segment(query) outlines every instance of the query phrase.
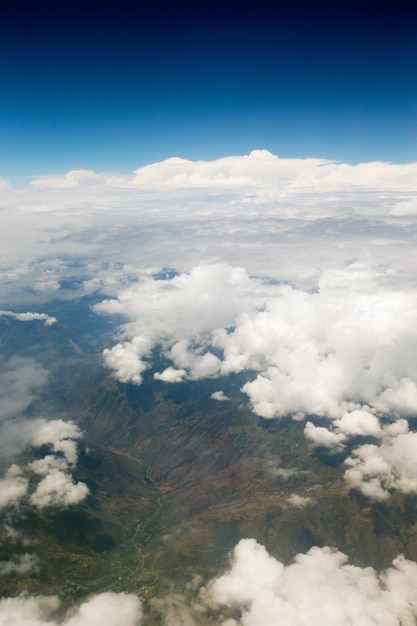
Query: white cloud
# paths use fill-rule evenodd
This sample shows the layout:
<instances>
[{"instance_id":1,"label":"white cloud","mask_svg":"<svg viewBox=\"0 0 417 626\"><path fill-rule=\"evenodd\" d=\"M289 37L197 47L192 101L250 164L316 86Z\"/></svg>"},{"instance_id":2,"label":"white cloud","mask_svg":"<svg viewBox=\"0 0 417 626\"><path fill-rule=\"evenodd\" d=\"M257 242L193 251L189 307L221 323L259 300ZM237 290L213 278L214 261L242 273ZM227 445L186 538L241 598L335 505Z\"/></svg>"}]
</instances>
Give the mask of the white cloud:
<instances>
[{"instance_id":1,"label":"white cloud","mask_svg":"<svg viewBox=\"0 0 417 626\"><path fill-rule=\"evenodd\" d=\"M81 482L74 483L70 475L65 471L56 470L51 468L49 473L39 482L34 492L30 497L31 504L40 509L47 507L65 507L77 504L83 501L90 492L86 484Z\"/></svg>"},{"instance_id":2,"label":"white cloud","mask_svg":"<svg viewBox=\"0 0 417 626\"><path fill-rule=\"evenodd\" d=\"M6 576L13 575L22 576L32 574L37 572L39 568L38 565L39 560L37 556L33 554L26 553L21 555L15 556L11 559L7 561L0 561L0 576Z\"/></svg>"},{"instance_id":3,"label":"white cloud","mask_svg":"<svg viewBox=\"0 0 417 626\"><path fill-rule=\"evenodd\" d=\"M154 378L157 380L160 380L164 382L175 383L182 382L187 373L185 369L176 369L172 367L167 367L163 372L154 374Z\"/></svg>"},{"instance_id":4,"label":"white cloud","mask_svg":"<svg viewBox=\"0 0 417 626\"><path fill-rule=\"evenodd\" d=\"M77 188L83 185L87 185L96 184L103 181L103 178L91 170L72 170L62 175L50 175L37 177L31 180L31 185L35 188L42 189L46 189L50 188L54 189L59 188Z\"/></svg>"},{"instance_id":5,"label":"white cloud","mask_svg":"<svg viewBox=\"0 0 417 626\"><path fill-rule=\"evenodd\" d=\"M84 482L73 482L70 472L76 465L78 454L76 441L83 435L76 424L59 420L46 421L41 418L30 423L31 435L28 442L35 446L50 445L53 454L47 454L42 458L29 463L22 468L14 464L8 469L4 478L0 480L0 508L18 503L28 492L30 480L22 474L30 472L42 477L29 497L29 503L40 509L47 507L64 507L77 504L84 500L90 492L87 486Z\"/></svg>"},{"instance_id":6,"label":"white cloud","mask_svg":"<svg viewBox=\"0 0 417 626\"><path fill-rule=\"evenodd\" d=\"M377 500L384 500L388 498L391 491L397 490L403 493L417 493L417 433L412 432L392 433L388 432L379 446L369 444L358 447L345 462L348 468L345 472L345 478L349 486L359 490L365 495Z\"/></svg>"},{"instance_id":7,"label":"white cloud","mask_svg":"<svg viewBox=\"0 0 417 626\"><path fill-rule=\"evenodd\" d=\"M286 566L268 554L266 550L253 539L244 539L236 546L230 570L218 578L210 582L202 596L211 607L230 608L241 616L220 621L225 626L274 626L278 623L283 626L314 626L318 624L331 624L335 626L393 626L414 624L417 616L417 602L415 592L417 581L417 564L399 557L388 570L379 574L371 567L361 568L348 564L346 555L328 548L312 548L305 554L298 554L293 563Z\"/></svg>"},{"instance_id":8,"label":"white cloud","mask_svg":"<svg viewBox=\"0 0 417 626\"><path fill-rule=\"evenodd\" d=\"M47 507L64 507L77 504L84 500L90 492L85 483L81 482L74 483L69 472L76 465L78 454L76 440L80 439L82 434L78 426L72 421L67 422L59 419L50 421L38 420L38 427L32 441L32 445L39 446L49 443L54 454L49 454L42 458L31 463L27 467L33 472L43 477L37 485L35 490L30 497L30 503L40 509Z\"/></svg>"},{"instance_id":9,"label":"white cloud","mask_svg":"<svg viewBox=\"0 0 417 626\"><path fill-rule=\"evenodd\" d=\"M123 382L141 382L141 372L148 366L152 348L159 343L165 348L165 355L172 360L172 367L156 377L177 382L185 377L196 379L250 370L260 373L242 389L250 398L254 412L266 418L287 415L313 414L333 418L340 435L379 435L379 424L374 412L412 415L417 409L417 371L414 355L417 344L417 292L413 289L399 291L395 286L396 277L389 271L377 271L365 266L354 264L342 271L323 272L318 292L310 292L249 277L243 269L222 265L199 265L189 273L166 279L147 277L120 293L116 299L106 300L94 308L101 314L123 314L129 321L121 327L124 342L104 352L105 359Z\"/></svg>"},{"instance_id":10,"label":"white cloud","mask_svg":"<svg viewBox=\"0 0 417 626\"><path fill-rule=\"evenodd\" d=\"M333 424L339 432L349 436L367 436L380 437L382 430L378 418L367 411L361 410L355 410L353 411L344 413L340 419L334 421Z\"/></svg>"},{"instance_id":11,"label":"white cloud","mask_svg":"<svg viewBox=\"0 0 417 626\"><path fill-rule=\"evenodd\" d=\"M141 372L152 365L152 349L159 345L172 364L154 377L172 383L226 375L243 371L254 371L253 377L241 389L249 397L253 411L264 418L291 416L300 420L306 415L315 415L328 420L319 426L308 420L304 433L315 445L327 447L332 451L342 451L351 437L372 437L379 439L387 434L379 419L401 422L400 418L413 416L417 410L417 368L415 358L417 347L417 292L414 286L398 286L396 272L382 268L377 270L356 262L342 270L323 271L316 291L301 290L291 286L250 277L243 269L221 264L197 266L188 273L158 277L146 276L118 294L117 298L105 300L95 307L98 313L124 315L127 321L120 327L121 343L104 353L105 359L121 381L141 383Z\"/></svg>"},{"instance_id":12,"label":"white cloud","mask_svg":"<svg viewBox=\"0 0 417 626\"><path fill-rule=\"evenodd\" d=\"M45 444L53 444L54 448L58 445L62 445L62 442L66 440L77 440L81 438L82 434L78 426L73 421L63 421L62 419L50 420L52 421L42 420L37 420L37 430L33 437L33 445L38 446Z\"/></svg>"},{"instance_id":13,"label":"white cloud","mask_svg":"<svg viewBox=\"0 0 417 626\"><path fill-rule=\"evenodd\" d=\"M4 478L0 480L0 509L10 506L16 505L26 493L28 488L28 480L22 475L23 473L20 467L14 464L9 467Z\"/></svg>"},{"instance_id":14,"label":"white cloud","mask_svg":"<svg viewBox=\"0 0 417 626\"><path fill-rule=\"evenodd\" d=\"M210 397L218 401L225 401L229 400L229 397L225 395L223 391L221 390L220 390L212 393Z\"/></svg>"},{"instance_id":15,"label":"white cloud","mask_svg":"<svg viewBox=\"0 0 417 626\"><path fill-rule=\"evenodd\" d=\"M98 595L86 601L70 613L62 620L56 619L56 614L60 604L57 596L30 596L24 595L14 598L6 598L0 599L0 626L58 626L100 626L104 625L109 626L139 626L142 622L142 609L141 604L137 597L131 594L119 594L107 592Z\"/></svg>"},{"instance_id":16,"label":"white cloud","mask_svg":"<svg viewBox=\"0 0 417 626\"><path fill-rule=\"evenodd\" d=\"M417 163L399 165L383 162L372 162L353 165L314 158L296 159L280 158L266 150L254 150L249 154L242 157L237 156L223 157L213 161L191 161L176 157L142 167L134 171L134 177L112 176L107 178L106 182L109 187L137 187L147 189L209 188L210 189L233 188L268 197L274 195L284 197L309 192L348 192L356 189L399 190L414 190L417 173ZM67 172L65 176L41 177L31 182L35 185L43 185L73 187L79 179L95 182L93 171L79 171Z\"/></svg>"},{"instance_id":17,"label":"white cloud","mask_svg":"<svg viewBox=\"0 0 417 626\"><path fill-rule=\"evenodd\" d=\"M343 450L346 439L346 434L334 432L324 427L316 426L311 422L308 421L305 426L304 433L307 438L312 441L315 446L328 448L334 451L338 451Z\"/></svg>"},{"instance_id":18,"label":"white cloud","mask_svg":"<svg viewBox=\"0 0 417 626\"><path fill-rule=\"evenodd\" d=\"M104 349L103 354L104 358L108 367L114 371L118 379L122 382L133 382L139 385L142 381L142 373L147 369L148 365L141 357L148 354L152 348L152 344L149 338L144 335L135 337L130 341L119 343L110 349Z\"/></svg>"},{"instance_id":19,"label":"white cloud","mask_svg":"<svg viewBox=\"0 0 417 626\"><path fill-rule=\"evenodd\" d=\"M414 269L417 265L415 217L416 163L401 165L377 162L352 165L319 159L285 159L257 149L248 155L194 162L176 158L137 169L133 174L116 176L78 169L58 176L37 177L29 190L3 189L0 220L2 302L38 302L49 297L75 298L99 289L107 299L96 309L102 313L124 316L126 321L115 339L115 346L104 351L105 361L121 381L141 383L144 371L152 366L152 349L159 344L170 363L154 376L166 382L213 377L246 370L255 372L244 388L254 411L263 417L317 415L328 420L326 432L309 427L311 436L341 446L353 436L381 437L380 416L390 415L391 420L414 415L417 409L416 332L417 298ZM61 280L82 275L85 283L73 289L61 288ZM5 395L7 402L29 401L30 392ZM160 269L175 266L177 277Z\"/></svg>"},{"instance_id":20,"label":"white cloud","mask_svg":"<svg viewBox=\"0 0 417 626\"><path fill-rule=\"evenodd\" d=\"M1 372L0 373L0 422L17 417L27 409L38 396L40 389L46 384L48 377L47 371L38 363L33 359L29 357L14 356L8 359L0 359Z\"/></svg>"},{"instance_id":21,"label":"white cloud","mask_svg":"<svg viewBox=\"0 0 417 626\"><path fill-rule=\"evenodd\" d=\"M246 268L249 273L295 282L301 287L313 288L324 268L342 268L353 259L360 259L373 266L390 265L407 274L417 261L413 212L409 201L416 190L416 164L365 163L353 166L317 159L285 159L257 149L248 155L227 157L209 162L194 162L176 158L142 167L132 176L110 176L86 170L72 171L62 175L36 178L30 190L4 190L0 226L2 293L18 296L23 301L40 302L40 288L44 297L64 293L59 287L61 279L73 276L77 272L70 260L75 258L89 268L85 283L91 288L91 278L108 285L109 268L120 273L120 264L146 269L174 266L181 271L188 271L198 263L218 261Z\"/></svg>"},{"instance_id":22,"label":"white cloud","mask_svg":"<svg viewBox=\"0 0 417 626\"><path fill-rule=\"evenodd\" d=\"M0 310L0 316L10 317L23 322L27 321L40 320L44 321L45 326L49 326L53 324L57 321L55 317L49 315L44 313L34 313L30 312L22 313L18 313L11 311L4 310Z\"/></svg>"},{"instance_id":23,"label":"white cloud","mask_svg":"<svg viewBox=\"0 0 417 626\"><path fill-rule=\"evenodd\" d=\"M304 508L309 505L313 503L313 501L311 497L301 496L297 494L292 494L287 498L287 502L292 506L296 508Z\"/></svg>"}]
</instances>

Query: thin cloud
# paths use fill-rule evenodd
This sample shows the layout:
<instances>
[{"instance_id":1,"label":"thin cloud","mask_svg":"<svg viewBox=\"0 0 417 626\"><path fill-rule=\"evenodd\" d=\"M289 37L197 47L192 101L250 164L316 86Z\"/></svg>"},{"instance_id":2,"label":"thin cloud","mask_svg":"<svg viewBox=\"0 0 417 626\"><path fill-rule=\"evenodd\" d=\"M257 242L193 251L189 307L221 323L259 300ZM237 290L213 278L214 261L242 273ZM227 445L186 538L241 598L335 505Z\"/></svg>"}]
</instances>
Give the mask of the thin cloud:
<instances>
[{"instance_id":1,"label":"thin cloud","mask_svg":"<svg viewBox=\"0 0 417 626\"><path fill-rule=\"evenodd\" d=\"M0 316L10 317L19 321L25 322L29 321L38 320L44 321L45 326L49 326L53 324L57 321L55 317L49 315L44 313L34 313L30 312L22 313L18 313L11 311L4 310L0 310Z\"/></svg>"}]
</instances>

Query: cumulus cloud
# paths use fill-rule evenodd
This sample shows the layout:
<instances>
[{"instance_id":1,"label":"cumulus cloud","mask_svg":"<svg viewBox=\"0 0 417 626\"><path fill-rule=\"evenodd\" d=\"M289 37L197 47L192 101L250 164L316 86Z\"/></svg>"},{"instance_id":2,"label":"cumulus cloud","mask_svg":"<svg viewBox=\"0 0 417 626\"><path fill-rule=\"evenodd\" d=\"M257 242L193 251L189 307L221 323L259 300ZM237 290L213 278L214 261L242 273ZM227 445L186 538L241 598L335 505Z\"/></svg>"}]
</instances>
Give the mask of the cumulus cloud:
<instances>
[{"instance_id":1,"label":"cumulus cloud","mask_svg":"<svg viewBox=\"0 0 417 626\"><path fill-rule=\"evenodd\" d=\"M303 496L301 496L297 494L291 494L287 499L288 504L296 508L304 508L309 505L313 503L313 501L311 497Z\"/></svg>"},{"instance_id":2,"label":"cumulus cloud","mask_svg":"<svg viewBox=\"0 0 417 626\"><path fill-rule=\"evenodd\" d=\"M348 436L367 436L380 437L382 430L378 419L375 415L363 410L355 410L353 411L344 413L341 418L333 422L334 427L340 432Z\"/></svg>"},{"instance_id":3,"label":"cumulus cloud","mask_svg":"<svg viewBox=\"0 0 417 626\"><path fill-rule=\"evenodd\" d=\"M6 598L0 599L0 626L58 626L100 626L104 624L108 626L139 626L142 622L142 608L139 599L131 594L120 594L107 592L95 596L88 600L72 611L62 620L56 617L60 604L57 596L34 596L22 595L16 598Z\"/></svg>"},{"instance_id":4,"label":"cumulus cloud","mask_svg":"<svg viewBox=\"0 0 417 626\"><path fill-rule=\"evenodd\" d=\"M291 415L297 421L311 414L323 418L319 425L310 419L306 423L304 434L315 445L337 452L343 451L352 438L371 437L377 440L387 436L386 425L414 415L417 410L417 369L414 355L417 349L417 291L413 285L398 287L396 273L386 268L376 269L356 262L342 270L327 270L322 273L317 290L307 291L285 284L249 276L245 270L224 264L200 265L183 274L163 276L146 276L119 293L117 298L107 299L94 307L97 313L124 316L126 321L120 328L121 341L113 348L105 350L103 358L122 382L142 383L142 371L151 367L153 350L158 346L171 364L164 371L155 373L153 377L168 383L223 376L244 371L253 372L252 377L241 389L249 398L253 412L267 419ZM214 398L223 400L220 389Z\"/></svg>"},{"instance_id":5,"label":"cumulus cloud","mask_svg":"<svg viewBox=\"0 0 417 626\"><path fill-rule=\"evenodd\" d=\"M48 421L46 420L37 420L37 430L33 437L33 445L38 446L45 444L52 444L55 451L59 451L63 443L69 440L77 440L81 438L82 434L78 426L73 421L65 421L61 419ZM72 459L68 462L72 462L76 461Z\"/></svg>"},{"instance_id":6,"label":"cumulus cloud","mask_svg":"<svg viewBox=\"0 0 417 626\"><path fill-rule=\"evenodd\" d=\"M182 382L187 373L185 369L176 369L172 367L167 367L163 372L159 373L158 372L153 375L156 380L160 380L164 382L175 383Z\"/></svg>"},{"instance_id":7,"label":"cumulus cloud","mask_svg":"<svg viewBox=\"0 0 417 626\"><path fill-rule=\"evenodd\" d=\"M250 280L244 269L219 264L197 266L188 273L164 279L149 276L120 293L117 299L108 299L95 306L95 312L109 315L122 314L129 320L122 328L122 334L127 340L103 352L105 360L123 382L142 382L141 374L148 365L146 361L156 343L165 343L176 366L158 374L157 378L167 381L182 380L182 370L194 368L192 374L196 378L216 373L221 362L211 351L200 354L191 348L190 342L204 336L218 326L228 325L234 321L242 305L252 310L257 306L253 298L253 291L262 291L262 281Z\"/></svg>"},{"instance_id":8,"label":"cumulus cloud","mask_svg":"<svg viewBox=\"0 0 417 626\"><path fill-rule=\"evenodd\" d=\"M348 468L345 472L345 478L349 486L359 490L365 495L377 500L386 500L394 489L404 493L417 493L417 433L408 431L407 425L403 423L402 433L398 427L386 432L380 446L369 444L363 445L353 450L352 454L345 462Z\"/></svg>"},{"instance_id":9,"label":"cumulus cloud","mask_svg":"<svg viewBox=\"0 0 417 626\"><path fill-rule=\"evenodd\" d=\"M305 426L304 433L307 438L312 441L314 446L328 448L336 452L343 450L346 437L343 433L334 432L325 427L317 426L312 423L313 422L308 421Z\"/></svg>"},{"instance_id":10,"label":"cumulus cloud","mask_svg":"<svg viewBox=\"0 0 417 626\"><path fill-rule=\"evenodd\" d=\"M139 384L142 382L142 373L146 370L148 366L146 362L142 360L142 356L149 354L152 347L152 342L145 334L135 337L130 341L119 343L112 348L103 350L103 355L107 365L115 372L118 379L122 382L131 382Z\"/></svg>"},{"instance_id":11,"label":"cumulus cloud","mask_svg":"<svg viewBox=\"0 0 417 626\"><path fill-rule=\"evenodd\" d=\"M84 500L90 492L86 484L81 482L73 483L71 476L67 472L50 468L50 473L45 476L38 484L35 491L30 497L30 502L39 509L47 507L65 507L77 504Z\"/></svg>"},{"instance_id":12,"label":"cumulus cloud","mask_svg":"<svg viewBox=\"0 0 417 626\"><path fill-rule=\"evenodd\" d=\"M123 382L141 382L141 373L149 364L152 348L161 343L173 365L155 377L176 383L184 378L199 379L248 370L259 371L254 379L244 385L243 390L249 397L254 411L265 418L288 415L313 414L334 419L339 442L352 435L380 435L379 423L373 412L412 415L417 409L417 372L414 356L417 340L415 320L417 313L417 294L415 290L399 291L395 286L395 278L390 271L378 271L355 263L344 270L323 272L318 291L310 292L249 277L243 269L222 265L198 265L189 273L161 280L149 277L120 293L117 299L105 300L95 307L96 312L104 314L123 314L129 321L120 328L125 341L104 352L105 360Z\"/></svg>"},{"instance_id":13,"label":"cumulus cloud","mask_svg":"<svg viewBox=\"0 0 417 626\"><path fill-rule=\"evenodd\" d=\"M335 626L361 625L392 626L414 624L417 614L417 602L415 592L417 581L417 564L399 557L388 570L378 573L371 567L362 568L348 564L346 555L329 548L312 548L305 554L298 554L293 563L286 566L274 558L253 539L240 540L235 549L230 570L218 578L210 582L203 594L204 601L212 607L221 607L224 617L221 623L228 626L274 626L278 623L283 626L312 626L318 624L331 624ZM236 616L226 619L228 608Z\"/></svg>"},{"instance_id":14,"label":"cumulus cloud","mask_svg":"<svg viewBox=\"0 0 417 626\"><path fill-rule=\"evenodd\" d=\"M0 508L17 504L28 493L31 482L28 477L35 475L42 477L29 497L29 502L37 508L54 507L60 508L77 504L84 500L90 492L85 483L81 482L74 483L70 472L75 467L78 455L77 440L81 438L82 434L79 428L72 422L65 422L61 420L54 420L50 421L40 419L31 421L32 432L28 443L36 447L48 444L53 454L47 454L42 458L29 463L22 468L13 464L7 471L5 477L0 480Z\"/></svg>"},{"instance_id":15,"label":"cumulus cloud","mask_svg":"<svg viewBox=\"0 0 417 626\"><path fill-rule=\"evenodd\" d=\"M220 401L225 401L229 400L229 397L225 395L223 391L221 390L220 390L212 393L210 397L215 400Z\"/></svg>"},{"instance_id":16,"label":"cumulus cloud","mask_svg":"<svg viewBox=\"0 0 417 626\"><path fill-rule=\"evenodd\" d=\"M85 483L81 482L74 483L69 471L76 465L78 454L76 441L81 438L82 434L75 422L59 420L38 420L38 428L32 440L34 446L49 444L53 453L28 464L28 469L43 477L37 485L35 490L30 497L30 503L40 509L47 507L64 507L77 504L84 500L90 492Z\"/></svg>"},{"instance_id":17,"label":"cumulus cloud","mask_svg":"<svg viewBox=\"0 0 417 626\"><path fill-rule=\"evenodd\" d=\"M22 468L14 464L9 467L4 478L0 480L0 509L13 505L16 505L27 492L29 480L23 476Z\"/></svg>"}]
</instances>

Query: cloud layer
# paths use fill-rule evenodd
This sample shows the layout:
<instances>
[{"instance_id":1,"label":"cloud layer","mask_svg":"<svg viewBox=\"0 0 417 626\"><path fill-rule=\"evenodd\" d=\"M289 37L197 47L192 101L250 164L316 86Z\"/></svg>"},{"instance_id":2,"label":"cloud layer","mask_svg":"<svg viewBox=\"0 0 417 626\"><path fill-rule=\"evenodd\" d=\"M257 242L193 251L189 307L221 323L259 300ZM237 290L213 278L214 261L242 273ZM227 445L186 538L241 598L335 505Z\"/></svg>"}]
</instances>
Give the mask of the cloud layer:
<instances>
[{"instance_id":1,"label":"cloud layer","mask_svg":"<svg viewBox=\"0 0 417 626\"><path fill-rule=\"evenodd\" d=\"M61 175L39 177L33 180L32 189L16 190L7 187L1 190L2 202L0 241L2 252L0 275L3 293L20 303L63 294L62 281L76 275L82 261L89 284L109 288L117 283L116 273L121 279L120 264L141 271L151 268L174 267L183 273L201 262L221 262L244 267L249 273L297 283L306 288L315 287L323 268L342 268L355 258L372 266L388 265L406 273L417 262L415 240L417 206L415 202L417 163L398 165L378 162L352 165L314 158L286 160L261 149L247 155L227 157L207 162L173 158L138 169L131 176L116 176L78 169Z\"/></svg>"}]
</instances>

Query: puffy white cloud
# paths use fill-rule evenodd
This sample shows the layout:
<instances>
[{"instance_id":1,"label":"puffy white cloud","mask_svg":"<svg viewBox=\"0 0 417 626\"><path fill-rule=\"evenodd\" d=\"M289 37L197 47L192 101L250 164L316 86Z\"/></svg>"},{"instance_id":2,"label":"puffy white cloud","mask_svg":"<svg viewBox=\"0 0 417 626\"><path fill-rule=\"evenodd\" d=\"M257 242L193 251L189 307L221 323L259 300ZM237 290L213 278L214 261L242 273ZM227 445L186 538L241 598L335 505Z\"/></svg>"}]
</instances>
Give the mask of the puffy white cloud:
<instances>
[{"instance_id":1,"label":"puffy white cloud","mask_svg":"<svg viewBox=\"0 0 417 626\"><path fill-rule=\"evenodd\" d=\"M16 598L6 598L0 599L0 626L58 626L101 626L105 624L109 626L139 626L142 622L142 608L139 599L131 594L120 594L108 592L97 595L86 601L70 613L62 620L56 619L56 613L60 605L58 598L54 596L32 596L22 595Z\"/></svg>"},{"instance_id":2,"label":"puffy white cloud","mask_svg":"<svg viewBox=\"0 0 417 626\"><path fill-rule=\"evenodd\" d=\"M218 377L247 370L254 371L253 378L241 388L248 395L253 411L264 418L291 416L300 420L306 415L315 415L329 420L318 425L309 420L305 427L305 435L314 445L327 447L332 451L342 451L351 437L373 437L377 439L387 435L386 426L381 427L380 418L388 416L393 423L400 418L414 415L417 410L417 368L415 358L417 347L417 290L412 286L398 288L396 272L382 268L378 270L356 263L342 270L326 270L321 276L317 291L306 291L287 285L251 277L242 269L221 264L196 266L189 273L156 277L146 276L118 294L117 298L105 300L95 307L98 313L124 315L127 321L119 328L123 341L103 355L121 381L141 383L141 372L152 365L152 350L158 345L172 364L162 372L157 372L154 378L175 384L187 379Z\"/></svg>"},{"instance_id":3,"label":"puffy white cloud","mask_svg":"<svg viewBox=\"0 0 417 626\"><path fill-rule=\"evenodd\" d=\"M392 433L392 431L387 433L379 446L368 444L359 447L352 452L352 456L344 462L349 466L345 473L345 478L349 486L359 490L365 495L377 500L384 500L388 498L391 491L396 490L405 493L417 493L417 433L413 432Z\"/></svg>"},{"instance_id":4,"label":"puffy white cloud","mask_svg":"<svg viewBox=\"0 0 417 626\"><path fill-rule=\"evenodd\" d=\"M333 424L339 432L349 436L367 436L380 437L382 430L378 419L375 415L363 410L355 410L353 411L344 413L340 419L334 421Z\"/></svg>"},{"instance_id":5,"label":"puffy white cloud","mask_svg":"<svg viewBox=\"0 0 417 626\"><path fill-rule=\"evenodd\" d=\"M304 433L307 438L312 441L315 446L328 448L334 451L339 451L343 449L346 438L345 434L340 432L334 432L325 427L317 426L312 423L313 422L308 421L305 426Z\"/></svg>"},{"instance_id":6,"label":"puffy white cloud","mask_svg":"<svg viewBox=\"0 0 417 626\"><path fill-rule=\"evenodd\" d=\"M32 443L36 446L40 446L44 444L53 444L54 449L57 449L56 446L62 446L63 441L80 439L82 434L78 426L73 421L65 421L61 419L48 421L46 420L38 420L36 432L33 437Z\"/></svg>"},{"instance_id":7,"label":"puffy white cloud","mask_svg":"<svg viewBox=\"0 0 417 626\"><path fill-rule=\"evenodd\" d=\"M285 567L253 539L244 539L236 546L230 570L218 578L210 582L203 594L204 601L212 607L223 607L224 618L221 624L229 626L289 626L314 626L318 624L331 624L335 626L393 626L414 624L417 616L417 601L415 593L417 582L417 564L400 557L395 560L392 567L379 574L371 567L362 568L348 565L346 555L328 548L312 548L305 554L298 554L293 563ZM226 619L226 608L230 608L239 613L240 617Z\"/></svg>"},{"instance_id":8,"label":"puffy white cloud","mask_svg":"<svg viewBox=\"0 0 417 626\"><path fill-rule=\"evenodd\" d=\"M40 509L47 507L64 507L77 504L84 500L90 492L85 483L81 482L74 483L69 472L76 464L78 455L76 440L81 439L82 433L74 422L66 422L59 419L50 421L38 420L38 427L32 441L32 445L39 446L49 443L54 454L49 454L40 459L28 464L28 469L37 474L43 476L30 497L30 503Z\"/></svg>"},{"instance_id":9,"label":"puffy white cloud","mask_svg":"<svg viewBox=\"0 0 417 626\"><path fill-rule=\"evenodd\" d=\"M303 496L301 496L297 494L292 494L287 498L287 502L292 506L296 508L304 508L309 505L313 503L313 501L311 497Z\"/></svg>"},{"instance_id":10,"label":"puffy white cloud","mask_svg":"<svg viewBox=\"0 0 417 626\"><path fill-rule=\"evenodd\" d=\"M84 500L89 493L87 485L81 482L74 483L69 471L76 465L78 454L76 441L83 435L77 425L70 421L56 420L49 421L38 419L30 423L31 429L31 435L28 442L35 446L50 445L53 454L47 454L42 458L29 463L22 469L14 464L8 469L4 478L0 480L0 508L15 504L28 493L29 485L29 479L22 474L28 471L42 477L29 497L29 502L37 508L54 507L64 507L77 504Z\"/></svg>"},{"instance_id":11,"label":"puffy white cloud","mask_svg":"<svg viewBox=\"0 0 417 626\"><path fill-rule=\"evenodd\" d=\"M142 373L147 369L148 365L141 357L149 353L152 346L151 340L144 334L134 338L130 341L119 343L110 349L104 349L103 354L104 358L108 367L114 371L118 379L122 382L133 382L139 385L142 381Z\"/></svg>"},{"instance_id":12,"label":"puffy white cloud","mask_svg":"<svg viewBox=\"0 0 417 626\"><path fill-rule=\"evenodd\" d=\"M196 266L188 273L165 279L159 279L149 276L120 293L116 299L106 300L95 306L95 312L108 315L121 314L131 320L122 327L123 336L130 339L104 351L104 357L108 365L114 370L121 381L142 382L141 374L147 366L146 359L158 342L166 343L177 371L174 375L172 369L158 375L163 380L173 379L180 380L184 377L177 370L193 368L192 374L196 378L214 374L219 370L220 360L211 353L197 354L189 342L204 336L218 326L227 326L233 322L242 306L253 311L256 306L256 293L260 291L259 298L266 294L264 283L249 278L244 270L221 264Z\"/></svg>"},{"instance_id":13,"label":"puffy white cloud","mask_svg":"<svg viewBox=\"0 0 417 626\"><path fill-rule=\"evenodd\" d=\"M218 401L225 401L229 400L229 397L225 395L223 391L221 390L220 390L212 393L210 397Z\"/></svg>"},{"instance_id":14,"label":"puffy white cloud","mask_svg":"<svg viewBox=\"0 0 417 626\"><path fill-rule=\"evenodd\" d=\"M74 483L71 477L67 472L54 469L51 469L49 473L39 482L34 492L30 497L31 504L40 509L47 507L65 507L77 504L83 501L90 492L86 484L81 482Z\"/></svg>"},{"instance_id":15,"label":"puffy white cloud","mask_svg":"<svg viewBox=\"0 0 417 626\"><path fill-rule=\"evenodd\" d=\"M21 468L14 464L9 467L4 478L0 480L0 509L13 505L16 505L26 493L28 488L28 479L24 477Z\"/></svg>"},{"instance_id":16,"label":"puffy white cloud","mask_svg":"<svg viewBox=\"0 0 417 626\"><path fill-rule=\"evenodd\" d=\"M105 300L94 309L101 314L124 314L129 321L120 328L125 341L104 353L105 359L122 381L141 382L141 375L155 345L161 344L174 366L156 376L167 381L177 382L186 378L197 379L250 369L260 373L242 388L250 399L255 412L266 418L291 414L314 414L333 418L339 434L379 436L379 424L374 412L412 415L417 409L417 371L414 354L417 344L417 293L414 289L398 290L395 286L395 276L389 271L376 271L366 266L355 264L342 271L326 271L320 278L318 291L312 292L249 277L243 269L222 265L199 265L189 273L162 279L147 277L120 293L116 299Z\"/></svg>"},{"instance_id":17,"label":"puffy white cloud","mask_svg":"<svg viewBox=\"0 0 417 626\"><path fill-rule=\"evenodd\" d=\"M175 383L182 382L187 373L185 369L176 369L172 367L167 367L163 372L159 373L158 372L153 375L156 380L160 380L164 382Z\"/></svg>"}]
</instances>

